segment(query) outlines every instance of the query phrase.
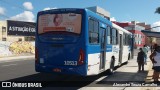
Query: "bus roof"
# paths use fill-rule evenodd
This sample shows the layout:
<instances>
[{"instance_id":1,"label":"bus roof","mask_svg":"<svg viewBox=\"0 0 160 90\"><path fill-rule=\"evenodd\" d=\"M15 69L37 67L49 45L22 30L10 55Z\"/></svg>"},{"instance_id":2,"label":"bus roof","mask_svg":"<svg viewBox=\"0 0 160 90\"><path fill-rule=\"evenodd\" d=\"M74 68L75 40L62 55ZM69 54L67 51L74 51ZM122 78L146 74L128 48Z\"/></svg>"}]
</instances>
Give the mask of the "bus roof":
<instances>
[{"instance_id":1,"label":"bus roof","mask_svg":"<svg viewBox=\"0 0 160 90\"><path fill-rule=\"evenodd\" d=\"M46 14L56 12L56 13L61 12L72 12L70 11L75 12L77 12L81 10L85 10L81 8L56 8L58 9L53 9L40 11L39 10L38 14Z\"/></svg>"},{"instance_id":2,"label":"bus roof","mask_svg":"<svg viewBox=\"0 0 160 90\"><path fill-rule=\"evenodd\" d=\"M102 16L88 9L85 9L88 15L88 16L92 16L99 20L105 24L110 25L108 26L112 26L112 25L111 21L110 21Z\"/></svg>"},{"instance_id":3,"label":"bus roof","mask_svg":"<svg viewBox=\"0 0 160 90\"><path fill-rule=\"evenodd\" d=\"M113 23L112 24L113 28L117 29L129 34L133 34L132 33L125 29Z\"/></svg>"}]
</instances>

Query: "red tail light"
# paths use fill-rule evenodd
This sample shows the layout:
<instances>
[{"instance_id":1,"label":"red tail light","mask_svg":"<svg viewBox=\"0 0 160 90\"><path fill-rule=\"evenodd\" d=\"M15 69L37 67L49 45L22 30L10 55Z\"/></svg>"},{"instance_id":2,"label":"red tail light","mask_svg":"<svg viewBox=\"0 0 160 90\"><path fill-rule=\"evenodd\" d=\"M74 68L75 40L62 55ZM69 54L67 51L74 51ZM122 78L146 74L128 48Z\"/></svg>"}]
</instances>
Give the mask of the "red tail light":
<instances>
[{"instance_id":1,"label":"red tail light","mask_svg":"<svg viewBox=\"0 0 160 90\"><path fill-rule=\"evenodd\" d=\"M35 63L38 63L38 57L39 59L38 54L38 50L39 49L35 48Z\"/></svg>"},{"instance_id":2,"label":"red tail light","mask_svg":"<svg viewBox=\"0 0 160 90\"><path fill-rule=\"evenodd\" d=\"M81 48L80 50L80 54L78 62L78 65L82 65L84 62L84 55L85 55L83 50Z\"/></svg>"}]
</instances>

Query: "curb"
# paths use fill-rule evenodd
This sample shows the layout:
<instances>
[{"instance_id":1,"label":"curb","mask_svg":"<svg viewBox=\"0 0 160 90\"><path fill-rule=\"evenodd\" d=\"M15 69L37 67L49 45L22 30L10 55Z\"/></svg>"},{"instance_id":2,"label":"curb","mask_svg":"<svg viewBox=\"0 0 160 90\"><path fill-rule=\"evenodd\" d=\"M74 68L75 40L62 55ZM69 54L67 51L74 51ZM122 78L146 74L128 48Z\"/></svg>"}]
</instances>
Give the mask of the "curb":
<instances>
[{"instance_id":1,"label":"curb","mask_svg":"<svg viewBox=\"0 0 160 90\"><path fill-rule=\"evenodd\" d=\"M147 83L152 82L153 82L152 75L153 75L152 64L153 63L149 62L148 70L148 74L147 74L145 82Z\"/></svg>"},{"instance_id":2,"label":"curb","mask_svg":"<svg viewBox=\"0 0 160 90\"><path fill-rule=\"evenodd\" d=\"M0 58L0 62L3 61L15 60L20 59L34 59L35 57L35 55L31 55L29 56L18 56L6 57Z\"/></svg>"}]
</instances>

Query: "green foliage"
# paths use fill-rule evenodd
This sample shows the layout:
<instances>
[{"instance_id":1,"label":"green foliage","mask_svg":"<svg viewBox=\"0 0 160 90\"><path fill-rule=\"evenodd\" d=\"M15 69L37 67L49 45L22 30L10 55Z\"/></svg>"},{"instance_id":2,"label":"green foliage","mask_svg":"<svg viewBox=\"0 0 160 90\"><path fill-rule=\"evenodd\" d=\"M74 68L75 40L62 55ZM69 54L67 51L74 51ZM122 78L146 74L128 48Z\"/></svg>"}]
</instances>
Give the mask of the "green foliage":
<instances>
[{"instance_id":1,"label":"green foliage","mask_svg":"<svg viewBox=\"0 0 160 90\"><path fill-rule=\"evenodd\" d=\"M160 14L160 7L158 7L155 12L156 13Z\"/></svg>"}]
</instances>

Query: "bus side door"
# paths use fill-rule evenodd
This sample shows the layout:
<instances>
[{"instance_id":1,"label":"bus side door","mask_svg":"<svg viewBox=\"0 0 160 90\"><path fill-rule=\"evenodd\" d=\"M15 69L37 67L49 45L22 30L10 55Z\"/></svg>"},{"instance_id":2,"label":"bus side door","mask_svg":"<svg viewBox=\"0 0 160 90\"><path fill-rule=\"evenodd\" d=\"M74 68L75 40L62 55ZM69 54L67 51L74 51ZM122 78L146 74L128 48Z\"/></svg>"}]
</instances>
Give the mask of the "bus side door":
<instances>
[{"instance_id":1,"label":"bus side door","mask_svg":"<svg viewBox=\"0 0 160 90\"><path fill-rule=\"evenodd\" d=\"M100 49L101 47L100 52L100 57L101 55L100 60L100 70L105 69L105 65L106 55L106 29L101 27L100 30Z\"/></svg>"}]
</instances>

